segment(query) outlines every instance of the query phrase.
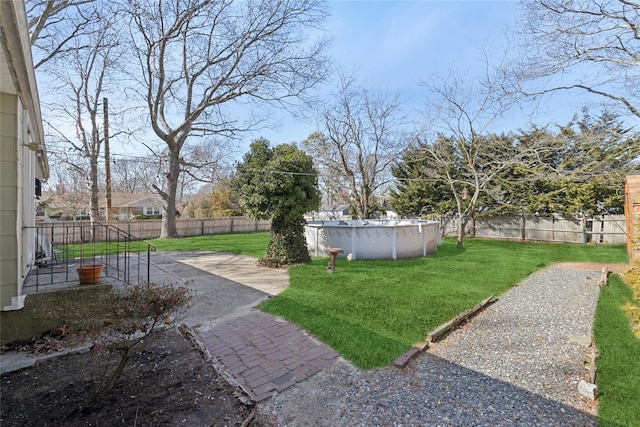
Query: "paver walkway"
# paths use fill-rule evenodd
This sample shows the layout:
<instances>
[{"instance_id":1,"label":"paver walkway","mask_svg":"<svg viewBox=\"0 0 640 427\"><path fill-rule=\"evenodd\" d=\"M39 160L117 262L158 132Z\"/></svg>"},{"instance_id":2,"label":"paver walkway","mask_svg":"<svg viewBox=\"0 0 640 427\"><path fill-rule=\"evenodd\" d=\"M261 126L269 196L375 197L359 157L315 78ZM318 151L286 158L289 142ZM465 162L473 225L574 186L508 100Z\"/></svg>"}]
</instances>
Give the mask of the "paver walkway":
<instances>
[{"instance_id":1,"label":"paver walkway","mask_svg":"<svg viewBox=\"0 0 640 427\"><path fill-rule=\"evenodd\" d=\"M257 402L272 396L274 392L281 392L287 388L317 373L337 360L338 354L329 347L315 340L298 327L274 316L258 311L254 311L217 324L212 328L200 334L206 348L226 367L228 371L251 396Z\"/></svg>"},{"instance_id":2,"label":"paver walkway","mask_svg":"<svg viewBox=\"0 0 640 427\"><path fill-rule=\"evenodd\" d=\"M288 285L288 273L284 270L257 267L255 259L240 255L201 251L157 254L155 262L163 269L155 272L157 281L163 282L162 271L166 272L170 281L182 281L196 291L194 301L184 320L200 336L202 343L244 390L256 401L261 401L317 373L337 360L338 355L333 349L314 339L299 327L275 316L253 309L259 302L284 290Z\"/></svg>"}]
</instances>

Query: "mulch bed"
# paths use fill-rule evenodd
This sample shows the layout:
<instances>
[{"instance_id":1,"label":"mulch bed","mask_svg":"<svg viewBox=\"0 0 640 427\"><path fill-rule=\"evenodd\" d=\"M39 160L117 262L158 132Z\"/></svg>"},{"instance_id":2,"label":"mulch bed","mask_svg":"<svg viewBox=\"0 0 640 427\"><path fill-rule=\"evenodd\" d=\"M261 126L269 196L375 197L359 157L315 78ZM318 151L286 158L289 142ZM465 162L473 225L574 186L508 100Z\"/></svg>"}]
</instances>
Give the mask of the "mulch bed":
<instances>
[{"instance_id":1,"label":"mulch bed","mask_svg":"<svg viewBox=\"0 0 640 427\"><path fill-rule=\"evenodd\" d=\"M243 403L237 390L225 381L202 356L200 352L193 348L177 330L172 329L159 334L141 353L135 356L110 394L89 413L79 411L93 395L100 366L96 358L89 353L69 355L44 362L33 367L1 375L1 392L0 423L3 427L18 426L156 426L160 425L211 426L239 426L252 421L254 426L258 420L252 420L252 408Z\"/></svg>"}]
</instances>

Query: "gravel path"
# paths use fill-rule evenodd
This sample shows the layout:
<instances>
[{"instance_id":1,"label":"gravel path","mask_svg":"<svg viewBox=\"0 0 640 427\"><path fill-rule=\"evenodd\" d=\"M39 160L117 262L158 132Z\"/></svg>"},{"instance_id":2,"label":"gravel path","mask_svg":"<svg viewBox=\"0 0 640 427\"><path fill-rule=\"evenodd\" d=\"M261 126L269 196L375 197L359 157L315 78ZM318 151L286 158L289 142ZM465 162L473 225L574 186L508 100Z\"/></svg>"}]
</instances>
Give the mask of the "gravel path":
<instances>
[{"instance_id":1,"label":"gravel path","mask_svg":"<svg viewBox=\"0 0 640 427\"><path fill-rule=\"evenodd\" d=\"M564 404L577 406L586 411L593 410L586 399L576 399L577 384L585 372L584 359L590 342L591 332L599 291L596 272L548 268L532 275L508 292L494 305L466 327L456 331L448 339L431 347L430 352L449 361ZM586 345L580 343L585 338Z\"/></svg>"},{"instance_id":2,"label":"gravel path","mask_svg":"<svg viewBox=\"0 0 640 427\"><path fill-rule=\"evenodd\" d=\"M535 273L501 296L499 300L459 329L421 355L402 370L393 367L363 372L344 361L335 364L306 381L258 405L259 419L274 426L362 426L379 425L398 426L419 425L442 426L596 426L595 409L577 393L577 383L584 374L584 360L587 349L579 338L590 336L599 290L597 283L600 272L552 267Z\"/></svg>"}]
</instances>

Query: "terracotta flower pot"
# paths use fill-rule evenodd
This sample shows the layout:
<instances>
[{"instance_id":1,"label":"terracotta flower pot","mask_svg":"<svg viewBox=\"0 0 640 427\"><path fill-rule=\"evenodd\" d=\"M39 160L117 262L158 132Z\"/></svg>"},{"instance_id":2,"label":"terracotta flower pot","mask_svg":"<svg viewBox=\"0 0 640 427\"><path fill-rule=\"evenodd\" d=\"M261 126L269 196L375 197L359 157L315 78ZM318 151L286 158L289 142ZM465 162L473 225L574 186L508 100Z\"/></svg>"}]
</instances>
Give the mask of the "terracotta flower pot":
<instances>
[{"instance_id":1,"label":"terracotta flower pot","mask_svg":"<svg viewBox=\"0 0 640 427\"><path fill-rule=\"evenodd\" d=\"M86 264L75 267L79 277L79 281L81 285L88 284L94 284L98 283L104 267L102 264Z\"/></svg>"}]
</instances>

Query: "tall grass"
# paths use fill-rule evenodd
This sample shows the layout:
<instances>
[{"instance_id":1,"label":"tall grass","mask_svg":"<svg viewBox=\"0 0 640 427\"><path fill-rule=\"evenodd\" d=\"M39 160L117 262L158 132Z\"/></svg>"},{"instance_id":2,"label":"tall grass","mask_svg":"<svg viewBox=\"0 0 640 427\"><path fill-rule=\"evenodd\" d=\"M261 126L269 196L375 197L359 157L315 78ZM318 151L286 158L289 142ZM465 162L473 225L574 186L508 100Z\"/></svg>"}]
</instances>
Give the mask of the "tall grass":
<instances>
[{"instance_id":1,"label":"tall grass","mask_svg":"<svg viewBox=\"0 0 640 427\"><path fill-rule=\"evenodd\" d=\"M456 248L455 239L445 239L434 257L405 260L363 260L349 262L343 258L338 260L335 273L326 274L327 259L314 259L311 264L289 267L290 285L284 292L260 305L263 310L281 316L298 324L331 346L360 368L367 369L387 365L415 343L423 340L429 331L491 295L499 295L531 273L554 262L575 261L626 262L626 254L622 246L594 246L524 243L468 239L462 249Z\"/></svg>"}]
</instances>

